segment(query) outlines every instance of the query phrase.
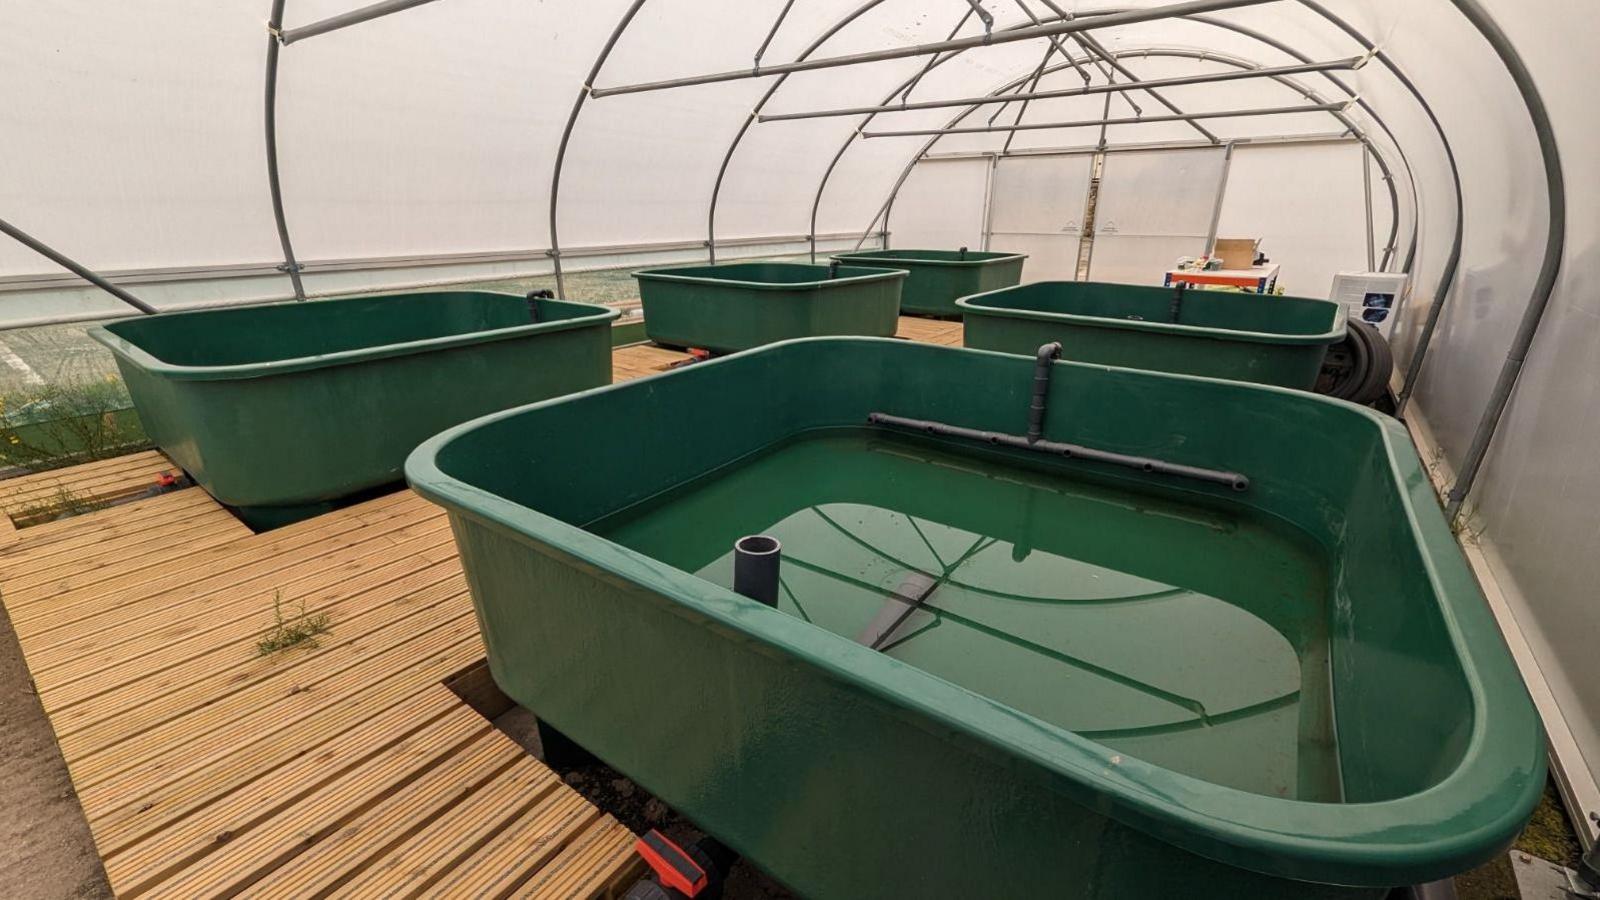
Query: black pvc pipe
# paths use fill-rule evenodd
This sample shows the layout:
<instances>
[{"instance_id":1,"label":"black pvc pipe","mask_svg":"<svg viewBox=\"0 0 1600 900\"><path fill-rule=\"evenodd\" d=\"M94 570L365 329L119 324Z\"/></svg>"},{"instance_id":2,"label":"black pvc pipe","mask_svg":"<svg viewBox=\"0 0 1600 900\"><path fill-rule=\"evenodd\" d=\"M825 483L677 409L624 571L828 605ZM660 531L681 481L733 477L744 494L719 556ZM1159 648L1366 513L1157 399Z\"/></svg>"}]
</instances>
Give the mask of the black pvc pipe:
<instances>
[{"instance_id":1,"label":"black pvc pipe","mask_svg":"<svg viewBox=\"0 0 1600 900\"><path fill-rule=\"evenodd\" d=\"M767 535L751 535L739 538L734 545L734 592L771 607L776 607L778 599L781 556L781 544L777 539Z\"/></svg>"},{"instance_id":2,"label":"black pvc pipe","mask_svg":"<svg viewBox=\"0 0 1600 900\"><path fill-rule=\"evenodd\" d=\"M1061 355L1062 347L1059 341L1043 344L1037 351L1027 435L1028 442L1038 442L1042 439L1044 421L1046 416L1050 383L1051 365Z\"/></svg>"},{"instance_id":3,"label":"black pvc pipe","mask_svg":"<svg viewBox=\"0 0 1600 900\"><path fill-rule=\"evenodd\" d=\"M1245 475L1236 472L1184 465L1157 459L1112 452L1070 443L1029 439L1023 436L974 429L937 422L875 412L868 415L868 424L898 427L938 436L957 437L997 445L1137 469L1145 472L1182 477L1225 486L1241 492L1249 489L1250 481Z\"/></svg>"},{"instance_id":4,"label":"black pvc pipe","mask_svg":"<svg viewBox=\"0 0 1600 900\"><path fill-rule=\"evenodd\" d=\"M146 314L157 314L158 310L78 263L63 255L0 218L0 231L11 237L29 248L122 301Z\"/></svg>"}]
</instances>

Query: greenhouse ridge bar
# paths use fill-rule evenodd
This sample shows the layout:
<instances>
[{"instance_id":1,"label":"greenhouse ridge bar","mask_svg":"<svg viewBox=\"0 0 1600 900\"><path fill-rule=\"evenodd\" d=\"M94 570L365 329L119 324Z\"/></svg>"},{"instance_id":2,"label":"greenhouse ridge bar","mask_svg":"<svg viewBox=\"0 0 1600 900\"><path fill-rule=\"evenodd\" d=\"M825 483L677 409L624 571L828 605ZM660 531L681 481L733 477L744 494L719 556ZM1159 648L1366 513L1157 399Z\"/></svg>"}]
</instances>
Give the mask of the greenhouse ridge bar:
<instances>
[{"instance_id":1,"label":"greenhouse ridge bar","mask_svg":"<svg viewBox=\"0 0 1600 900\"><path fill-rule=\"evenodd\" d=\"M1322 104L1256 109L1214 111L1195 113L1116 118L1047 123L1028 123L997 126L951 127L940 129L916 129L896 131L862 132L862 138L872 138L956 134L966 134L1087 127L1106 125L1123 125L1180 121L1193 118L1228 118L1299 114L1343 110L1348 105L1341 103Z\"/></svg>"},{"instance_id":2,"label":"greenhouse ridge bar","mask_svg":"<svg viewBox=\"0 0 1600 900\"><path fill-rule=\"evenodd\" d=\"M1084 17L1046 25L1025 27L1010 31L906 47L776 65L762 69L740 70L628 85L590 88L588 94L596 98L623 94L670 89L681 87L854 65L934 54L1085 31L1090 29L1152 21L1192 13L1218 11L1266 4L1277 0L1192 0L1188 2L1137 11Z\"/></svg>"},{"instance_id":3,"label":"greenhouse ridge bar","mask_svg":"<svg viewBox=\"0 0 1600 900\"><path fill-rule=\"evenodd\" d=\"M1213 83L1333 70L1353 70L1359 67L1365 57L1353 57L1332 61L1238 70L1120 83L1094 84L1076 88L943 100L908 102L897 104L800 112L757 115L757 121L762 123L828 117L886 113L917 110L1006 103L1018 100L1040 100L1108 93L1124 93L1158 87Z\"/></svg>"}]
</instances>

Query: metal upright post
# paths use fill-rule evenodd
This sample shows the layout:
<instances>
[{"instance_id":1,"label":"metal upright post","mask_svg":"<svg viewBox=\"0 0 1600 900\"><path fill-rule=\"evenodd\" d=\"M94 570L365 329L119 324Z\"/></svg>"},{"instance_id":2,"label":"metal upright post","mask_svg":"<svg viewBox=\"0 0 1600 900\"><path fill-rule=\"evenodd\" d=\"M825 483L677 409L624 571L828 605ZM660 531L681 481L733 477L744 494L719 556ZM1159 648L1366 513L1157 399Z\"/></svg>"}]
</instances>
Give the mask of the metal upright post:
<instances>
[{"instance_id":1,"label":"metal upright post","mask_svg":"<svg viewBox=\"0 0 1600 900\"><path fill-rule=\"evenodd\" d=\"M1224 153L1221 174L1214 204L1213 211L1203 252L1209 254L1215 243L1217 236L1231 168L1231 164L1235 149L1235 141L1228 141L1224 146Z\"/></svg>"},{"instance_id":2,"label":"metal upright post","mask_svg":"<svg viewBox=\"0 0 1600 900\"><path fill-rule=\"evenodd\" d=\"M988 252L991 248L993 221L993 192L999 155L993 155L988 159L985 176L983 206L981 220L981 250Z\"/></svg>"},{"instance_id":3,"label":"metal upright post","mask_svg":"<svg viewBox=\"0 0 1600 900\"><path fill-rule=\"evenodd\" d=\"M1375 231L1373 201L1371 185L1371 154L1370 149L1363 145L1362 151L1363 167L1363 180L1365 211L1366 247L1367 271L1376 271L1375 248Z\"/></svg>"},{"instance_id":4,"label":"metal upright post","mask_svg":"<svg viewBox=\"0 0 1600 900\"><path fill-rule=\"evenodd\" d=\"M268 43L266 62L264 103L264 130L268 183L276 228L285 262L282 268L290 277L296 301L304 301L306 297L300 274L301 268L294 253L285 216L278 162L276 126L276 100L278 60L280 49L280 32L283 12L286 0L273 0L267 25Z\"/></svg>"}]
</instances>

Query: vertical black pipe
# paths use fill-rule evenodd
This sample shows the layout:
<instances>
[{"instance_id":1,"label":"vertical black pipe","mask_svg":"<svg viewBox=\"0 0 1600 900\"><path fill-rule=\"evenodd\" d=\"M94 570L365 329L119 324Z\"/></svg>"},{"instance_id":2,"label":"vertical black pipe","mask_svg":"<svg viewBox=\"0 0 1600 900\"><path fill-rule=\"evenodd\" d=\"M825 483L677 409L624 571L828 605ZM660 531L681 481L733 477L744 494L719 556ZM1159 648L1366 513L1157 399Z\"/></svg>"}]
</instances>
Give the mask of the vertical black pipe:
<instances>
[{"instance_id":1,"label":"vertical black pipe","mask_svg":"<svg viewBox=\"0 0 1600 900\"><path fill-rule=\"evenodd\" d=\"M751 535L740 538L734 545L734 592L771 607L776 607L778 599L781 552L781 543L769 535Z\"/></svg>"},{"instance_id":2,"label":"vertical black pipe","mask_svg":"<svg viewBox=\"0 0 1600 900\"><path fill-rule=\"evenodd\" d=\"M1052 362L1060 356L1063 348L1059 342L1053 342L1042 345L1037 352L1027 438L1031 443L1042 439L1043 428L1047 407Z\"/></svg>"}]
</instances>

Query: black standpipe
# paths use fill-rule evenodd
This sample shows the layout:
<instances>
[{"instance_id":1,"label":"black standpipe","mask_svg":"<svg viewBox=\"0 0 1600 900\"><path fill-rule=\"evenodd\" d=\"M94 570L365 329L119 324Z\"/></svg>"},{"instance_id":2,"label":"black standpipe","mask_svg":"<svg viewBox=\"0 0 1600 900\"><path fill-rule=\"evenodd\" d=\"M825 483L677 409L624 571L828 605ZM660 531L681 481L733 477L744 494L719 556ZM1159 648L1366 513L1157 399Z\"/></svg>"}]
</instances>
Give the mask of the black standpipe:
<instances>
[{"instance_id":1,"label":"black standpipe","mask_svg":"<svg viewBox=\"0 0 1600 900\"><path fill-rule=\"evenodd\" d=\"M547 288L529 291L526 296L526 302L530 320L535 323L540 322L539 301L544 300L554 299L555 293Z\"/></svg>"},{"instance_id":2,"label":"black standpipe","mask_svg":"<svg viewBox=\"0 0 1600 900\"><path fill-rule=\"evenodd\" d=\"M1051 364L1061 356L1062 347L1059 341L1043 344L1037 351L1033 383L1033 390L1030 406L1027 436L1028 442L1037 442L1042 438L1051 378Z\"/></svg>"},{"instance_id":3,"label":"black standpipe","mask_svg":"<svg viewBox=\"0 0 1600 900\"><path fill-rule=\"evenodd\" d=\"M767 535L748 535L737 540L734 545L734 580L733 589L740 594L770 607L777 607L781 553L781 544L777 539Z\"/></svg>"}]
</instances>

